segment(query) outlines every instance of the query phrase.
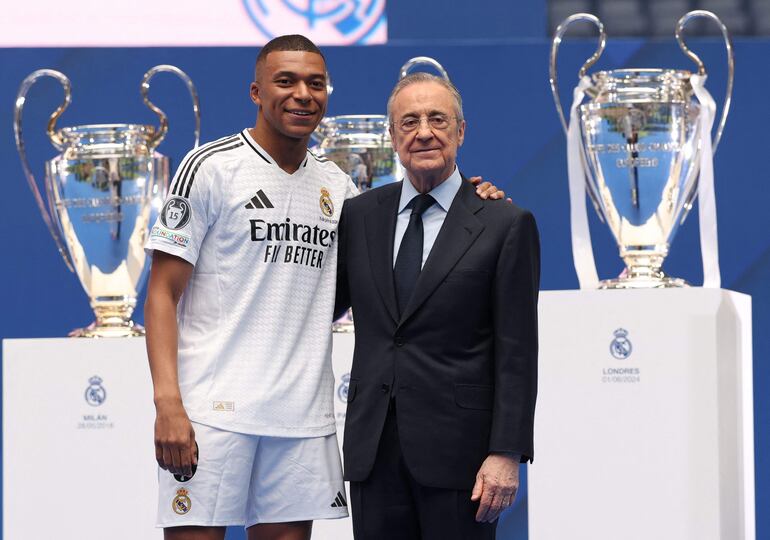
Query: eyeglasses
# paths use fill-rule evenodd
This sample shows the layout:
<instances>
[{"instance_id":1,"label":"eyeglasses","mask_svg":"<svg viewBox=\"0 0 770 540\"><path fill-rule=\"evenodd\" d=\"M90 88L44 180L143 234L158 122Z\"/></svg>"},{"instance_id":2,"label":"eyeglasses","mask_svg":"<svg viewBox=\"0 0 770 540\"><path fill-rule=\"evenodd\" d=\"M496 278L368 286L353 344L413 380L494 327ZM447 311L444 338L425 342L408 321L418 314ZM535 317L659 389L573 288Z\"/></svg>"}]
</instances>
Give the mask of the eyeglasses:
<instances>
[{"instance_id":1,"label":"eyeglasses","mask_svg":"<svg viewBox=\"0 0 770 540\"><path fill-rule=\"evenodd\" d=\"M394 123L402 133L410 133L417 130L424 120L426 121L430 129L443 131L449 127L451 119L456 119L456 116L449 116L442 114L434 114L429 116L420 116L419 118L414 116L409 116L402 118L399 122Z\"/></svg>"}]
</instances>

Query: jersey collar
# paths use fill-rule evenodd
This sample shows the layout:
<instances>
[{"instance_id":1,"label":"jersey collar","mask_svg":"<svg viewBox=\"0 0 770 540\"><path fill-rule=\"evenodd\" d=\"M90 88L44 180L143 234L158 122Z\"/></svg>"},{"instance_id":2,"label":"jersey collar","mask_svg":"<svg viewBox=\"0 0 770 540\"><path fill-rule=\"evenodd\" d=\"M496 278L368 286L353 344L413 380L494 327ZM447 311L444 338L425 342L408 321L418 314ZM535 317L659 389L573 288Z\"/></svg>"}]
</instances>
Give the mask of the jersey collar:
<instances>
[{"instance_id":1,"label":"jersey collar","mask_svg":"<svg viewBox=\"0 0 770 540\"><path fill-rule=\"evenodd\" d=\"M266 162L279 168L277 164L267 151L262 148L253 138L247 127L240 134L245 142L260 158ZM306 166L310 155L306 155L305 159L298 170L298 171Z\"/></svg>"}]
</instances>

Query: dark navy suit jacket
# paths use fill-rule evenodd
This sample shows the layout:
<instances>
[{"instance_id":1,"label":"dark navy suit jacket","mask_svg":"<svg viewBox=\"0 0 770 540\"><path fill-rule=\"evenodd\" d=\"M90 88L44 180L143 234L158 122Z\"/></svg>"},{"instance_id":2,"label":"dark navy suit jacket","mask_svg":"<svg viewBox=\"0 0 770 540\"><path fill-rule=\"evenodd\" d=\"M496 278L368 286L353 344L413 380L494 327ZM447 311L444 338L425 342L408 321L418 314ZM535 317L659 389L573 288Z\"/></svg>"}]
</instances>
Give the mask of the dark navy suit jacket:
<instances>
[{"instance_id":1,"label":"dark navy suit jacket","mask_svg":"<svg viewBox=\"0 0 770 540\"><path fill-rule=\"evenodd\" d=\"M403 313L398 312L393 279L393 242L401 184L396 182L364 193L344 203L340 224L336 312L353 305L356 343L349 389L344 441L345 480L362 481L367 478L374 462L391 395L395 396L397 425L404 459L413 477L424 486L471 490L479 467L490 452L510 452L522 455L522 462L533 458L533 426L537 381L537 304L539 284L539 238L533 214L504 201L481 200L468 180L463 180L418 280L413 297Z\"/></svg>"}]
</instances>

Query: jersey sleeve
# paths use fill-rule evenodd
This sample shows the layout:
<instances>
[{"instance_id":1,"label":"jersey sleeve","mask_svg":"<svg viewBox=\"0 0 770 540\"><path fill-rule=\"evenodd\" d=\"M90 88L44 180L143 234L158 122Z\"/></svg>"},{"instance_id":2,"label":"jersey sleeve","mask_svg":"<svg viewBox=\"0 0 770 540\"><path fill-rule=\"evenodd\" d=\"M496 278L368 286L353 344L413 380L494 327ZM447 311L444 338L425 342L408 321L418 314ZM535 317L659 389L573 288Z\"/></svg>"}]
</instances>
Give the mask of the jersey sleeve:
<instances>
[{"instance_id":1,"label":"jersey sleeve","mask_svg":"<svg viewBox=\"0 0 770 540\"><path fill-rule=\"evenodd\" d=\"M347 187L346 191L345 200L356 196L360 194L360 191L349 175L345 175L347 176Z\"/></svg>"},{"instance_id":2,"label":"jersey sleeve","mask_svg":"<svg viewBox=\"0 0 770 540\"><path fill-rule=\"evenodd\" d=\"M167 196L145 244L145 249L150 256L156 250L177 256L195 265L204 239L214 221L216 212L214 202L212 168L196 164L197 150L192 150L183 160L172 181Z\"/></svg>"}]
</instances>

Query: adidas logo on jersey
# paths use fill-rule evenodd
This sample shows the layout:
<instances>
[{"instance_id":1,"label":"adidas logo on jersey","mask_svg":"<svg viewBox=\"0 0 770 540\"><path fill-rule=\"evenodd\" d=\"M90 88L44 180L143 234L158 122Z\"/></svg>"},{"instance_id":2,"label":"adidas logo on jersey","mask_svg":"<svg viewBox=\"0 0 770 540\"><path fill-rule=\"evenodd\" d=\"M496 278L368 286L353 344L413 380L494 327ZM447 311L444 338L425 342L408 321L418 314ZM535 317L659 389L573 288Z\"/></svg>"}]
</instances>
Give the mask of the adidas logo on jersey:
<instances>
[{"instance_id":1,"label":"adidas logo on jersey","mask_svg":"<svg viewBox=\"0 0 770 540\"><path fill-rule=\"evenodd\" d=\"M273 205L261 188L249 201L245 206L245 208L250 209L261 209L266 208L271 209L275 207Z\"/></svg>"},{"instance_id":2,"label":"adidas logo on jersey","mask_svg":"<svg viewBox=\"0 0 770 540\"><path fill-rule=\"evenodd\" d=\"M344 496L341 492L338 492L338 493L334 501L330 506L334 508L342 507L346 507L348 506Z\"/></svg>"}]
</instances>

